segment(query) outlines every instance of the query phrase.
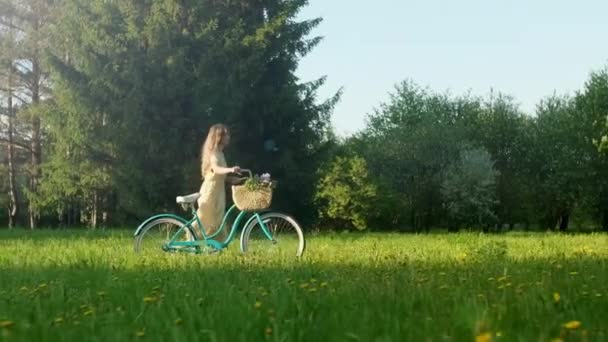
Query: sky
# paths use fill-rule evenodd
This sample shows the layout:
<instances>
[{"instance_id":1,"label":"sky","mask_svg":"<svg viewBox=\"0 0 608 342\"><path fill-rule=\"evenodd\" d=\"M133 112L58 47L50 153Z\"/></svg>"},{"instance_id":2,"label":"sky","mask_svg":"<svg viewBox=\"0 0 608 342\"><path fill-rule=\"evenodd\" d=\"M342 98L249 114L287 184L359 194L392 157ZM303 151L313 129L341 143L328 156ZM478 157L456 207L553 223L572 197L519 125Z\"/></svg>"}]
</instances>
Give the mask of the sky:
<instances>
[{"instance_id":1,"label":"sky","mask_svg":"<svg viewBox=\"0 0 608 342\"><path fill-rule=\"evenodd\" d=\"M297 74L303 82L327 75L327 81L318 93L320 99L328 98L342 87L344 94L334 110L332 121L337 133L342 136L354 133L364 127L366 115L388 99L388 95L397 83L407 79L438 92L448 91L456 96L470 92L475 95L485 96L492 90L513 96L523 111L532 114L541 99L554 93L567 94L582 89L591 72L608 66L608 0L366 0L309 0L309 5L300 12L298 19L322 17L324 21L310 34L324 37L323 41L308 55L301 60Z\"/></svg>"}]
</instances>

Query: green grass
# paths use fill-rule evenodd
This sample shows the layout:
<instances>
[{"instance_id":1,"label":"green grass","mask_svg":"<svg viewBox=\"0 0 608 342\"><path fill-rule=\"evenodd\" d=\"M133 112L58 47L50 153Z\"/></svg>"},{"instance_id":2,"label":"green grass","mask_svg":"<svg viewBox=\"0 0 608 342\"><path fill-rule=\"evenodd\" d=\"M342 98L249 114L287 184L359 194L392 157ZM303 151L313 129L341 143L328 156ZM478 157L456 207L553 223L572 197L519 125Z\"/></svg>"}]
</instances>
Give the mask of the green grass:
<instances>
[{"instance_id":1,"label":"green grass","mask_svg":"<svg viewBox=\"0 0 608 342\"><path fill-rule=\"evenodd\" d=\"M210 256L164 255L154 258L133 255L131 232L48 231L33 232L2 230L0 234L0 321L1 339L9 341L79 340L118 341L380 341L472 341L486 333L496 341L549 341L553 339L601 341L608 339L608 235L507 234L503 235L455 234L451 235L341 234L309 237L307 251L302 259L271 257L267 255L241 255L235 243L225 253ZM582 322L578 329L567 329L562 325L573 320Z\"/></svg>"}]
</instances>

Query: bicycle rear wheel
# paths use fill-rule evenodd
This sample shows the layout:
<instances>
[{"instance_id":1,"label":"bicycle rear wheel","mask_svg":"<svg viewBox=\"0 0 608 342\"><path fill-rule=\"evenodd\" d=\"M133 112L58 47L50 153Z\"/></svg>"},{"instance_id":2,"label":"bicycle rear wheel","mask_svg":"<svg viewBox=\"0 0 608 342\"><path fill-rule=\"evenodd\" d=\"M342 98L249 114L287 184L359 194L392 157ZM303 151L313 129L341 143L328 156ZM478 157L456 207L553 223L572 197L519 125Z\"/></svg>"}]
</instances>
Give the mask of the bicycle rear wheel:
<instances>
[{"instance_id":1,"label":"bicycle rear wheel","mask_svg":"<svg viewBox=\"0 0 608 342\"><path fill-rule=\"evenodd\" d=\"M184 223L174 218L158 218L148 223L135 238L134 249L136 253L145 254L159 254L165 252L183 252L196 253L200 251L200 246L166 246L172 240L176 242L190 241L194 241L194 235L190 227L183 227Z\"/></svg>"},{"instance_id":2,"label":"bicycle rear wheel","mask_svg":"<svg viewBox=\"0 0 608 342\"><path fill-rule=\"evenodd\" d=\"M306 246L303 231L297 222L292 217L280 213L272 212L260 215L259 219L254 219L248 226L244 228L241 237L241 250L245 253L289 255L301 256L304 252ZM265 227L271 238L265 233L260 223L261 222Z\"/></svg>"}]
</instances>

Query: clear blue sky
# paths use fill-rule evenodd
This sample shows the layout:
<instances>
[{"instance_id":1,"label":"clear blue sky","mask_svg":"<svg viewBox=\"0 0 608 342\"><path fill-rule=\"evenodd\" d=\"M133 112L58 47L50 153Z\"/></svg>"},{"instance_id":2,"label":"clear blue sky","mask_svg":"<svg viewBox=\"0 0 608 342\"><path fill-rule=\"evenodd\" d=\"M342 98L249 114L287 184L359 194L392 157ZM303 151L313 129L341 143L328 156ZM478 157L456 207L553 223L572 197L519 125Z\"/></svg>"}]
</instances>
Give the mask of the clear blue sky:
<instances>
[{"instance_id":1,"label":"clear blue sky","mask_svg":"<svg viewBox=\"0 0 608 342\"><path fill-rule=\"evenodd\" d=\"M366 114L385 100L395 84L408 78L422 86L428 86L434 90L462 94L469 90L475 95L486 95L493 89L514 96L524 111L531 113L540 99L555 92L561 94L581 89L590 72L608 65L608 0L374 0L310 0L310 5L301 12L300 18L324 17L324 21L315 30L313 34L326 37L321 44L301 61L298 74L304 82L327 74L328 80L318 94L324 99L343 86L344 94L333 115L334 126L340 135L351 134L364 126Z\"/></svg>"}]
</instances>

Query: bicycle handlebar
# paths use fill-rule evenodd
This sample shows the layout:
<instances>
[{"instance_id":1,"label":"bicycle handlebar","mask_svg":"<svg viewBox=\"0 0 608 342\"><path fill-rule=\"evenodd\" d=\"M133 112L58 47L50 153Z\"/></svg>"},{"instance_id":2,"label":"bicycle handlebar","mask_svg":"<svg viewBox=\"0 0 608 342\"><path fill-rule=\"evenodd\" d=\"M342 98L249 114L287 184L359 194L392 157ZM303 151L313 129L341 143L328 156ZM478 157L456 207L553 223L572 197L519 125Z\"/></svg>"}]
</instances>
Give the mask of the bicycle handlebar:
<instances>
[{"instance_id":1,"label":"bicycle handlebar","mask_svg":"<svg viewBox=\"0 0 608 342\"><path fill-rule=\"evenodd\" d=\"M241 168L240 173L248 173L249 177L249 178L253 178L253 175L251 170L249 169L242 169Z\"/></svg>"}]
</instances>

